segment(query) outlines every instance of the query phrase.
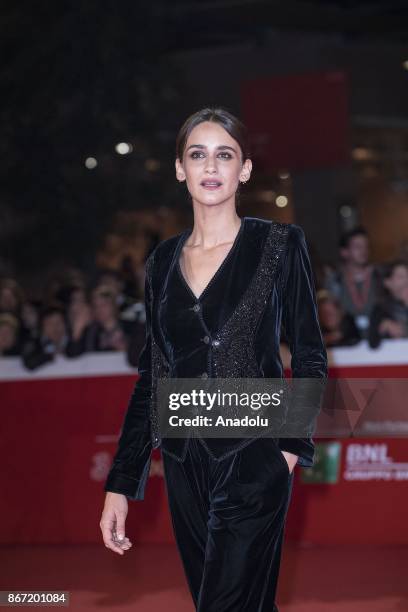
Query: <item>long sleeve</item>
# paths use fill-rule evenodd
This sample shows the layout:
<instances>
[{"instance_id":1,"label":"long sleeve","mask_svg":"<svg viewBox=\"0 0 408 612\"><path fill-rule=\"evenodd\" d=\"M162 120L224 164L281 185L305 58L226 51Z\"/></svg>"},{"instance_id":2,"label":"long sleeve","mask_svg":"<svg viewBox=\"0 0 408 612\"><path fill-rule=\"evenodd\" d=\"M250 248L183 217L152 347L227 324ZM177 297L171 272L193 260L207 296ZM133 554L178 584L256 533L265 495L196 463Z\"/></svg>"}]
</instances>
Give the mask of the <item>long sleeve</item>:
<instances>
[{"instance_id":1,"label":"long sleeve","mask_svg":"<svg viewBox=\"0 0 408 612\"><path fill-rule=\"evenodd\" d=\"M308 437L281 437L278 442L280 449L299 455L298 464L304 467L313 465L314 445L311 435L310 426L320 410L320 403L328 370L327 355L319 324L313 275L304 233L300 226L293 224L290 230L282 267L281 287L282 295L282 323L291 354L291 365L294 390L290 398L284 431L298 431L305 425ZM302 382L296 379L319 379L316 383Z\"/></svg>"},{"instance_id":2,"label":"long sleeve","mask_svg":"<svg viewBox=\"0 0 408 612\"><path fill-rule=\"evenodd\" d=\"M152 381L151 352L151 278L154 256L154 251L146 261L145 292L146 324L146 334L145 343L139 357L138 370L139 376L130 399L122 427L117 450L103 490L124 494L131 500L143 500L145 488L150 468L152 447L150 431L150 408Z\"/></svg>"}]
</instances>

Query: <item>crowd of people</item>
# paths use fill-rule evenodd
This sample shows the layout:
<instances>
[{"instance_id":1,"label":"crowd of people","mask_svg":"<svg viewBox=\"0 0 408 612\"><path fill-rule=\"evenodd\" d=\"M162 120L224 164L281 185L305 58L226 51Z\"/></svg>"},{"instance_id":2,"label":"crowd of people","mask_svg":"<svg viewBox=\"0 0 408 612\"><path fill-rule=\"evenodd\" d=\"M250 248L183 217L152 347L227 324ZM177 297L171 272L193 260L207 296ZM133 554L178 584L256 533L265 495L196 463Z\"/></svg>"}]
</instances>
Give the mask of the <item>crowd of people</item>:
<instances>
[{"instance_id":1,"label":"crowd of people","mask_svg":"<svg viewBox=\"0 0 408 612\"><path fill-rule=\"evenodd\" d=\"M40 301L25 298L24 292L14 278L0 278L0 356L20 356L25 367L30 371L53 361L57 355L74 358L89 352L108 351L122 351L126 353L129 364L136 367L139 354L145 340L145 312L143 296L139 286L144 282L135 275L133 281L126 280L118 271L107 270L101 271L95 284L89 287L81 274L54 283L47 292L47 299Z\"/></svg>"},{"instance_id":2,"label":"crowd of people","mask_svg":"<svg viewBox=\"0 0 408 612\"><path fill-rule=\"evenodd\" d=\"M125 351L129 365L137 366L138 357L145 340L145 314L143 294L143 277L124 265L120 271L110 270L100 271L97 280L91 287L82 274L54 283L43 300L28 299L15 278L0 278L0 357L19 356L27 369L33 370L54 360L57 354L73 358L85 353L103 351ZM378 348L383 339L408 338L408 258L402 253L400 258L378 265L371 263L369 238L364 228L358 227L342 236L339 247L340 264L336 267L325 266L323 275L315 276L317 304L321 329L327 347L350 346L366 340L372 349Z\"/></svg>"},{"instance_id":3,"label":"crowd of people","mask_svg":"<svg viewBox=\"0 0 408 612\"><path fill-rule=\"evenodd\" d=\"M367 233L363 227L357 227L341 236L339 251L340 263L336 269L326 267L323 279L317 293L319 319L326 346L351 346L365 339L373 350L378 348L383 339L408 338L408 258L402 246L400 257L391 261L375 265L370 260L370 243Z\"/></svg>"}]
</instances>

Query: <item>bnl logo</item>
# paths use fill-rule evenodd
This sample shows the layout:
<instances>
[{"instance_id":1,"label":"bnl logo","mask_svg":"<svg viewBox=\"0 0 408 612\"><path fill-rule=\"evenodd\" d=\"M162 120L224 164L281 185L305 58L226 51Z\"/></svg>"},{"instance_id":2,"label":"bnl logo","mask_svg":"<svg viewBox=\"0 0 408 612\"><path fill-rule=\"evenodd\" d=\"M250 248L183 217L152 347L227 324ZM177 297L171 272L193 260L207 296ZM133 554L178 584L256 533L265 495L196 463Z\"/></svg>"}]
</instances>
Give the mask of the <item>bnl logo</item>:
<instances>
[{"instance_id":1,"label":"bnl logo","mask_svg":"<svg viewBox=\"0 0 408 612\"><path fill-rule=\"evenodd\" d=\"M387 455L388 445L383 443L379 444L360 444L352 443L347 446L346 457L346 461L348 464L369 463L373 463L388 464L392 463L392 459Z\"/></svg>"}]
</instances>

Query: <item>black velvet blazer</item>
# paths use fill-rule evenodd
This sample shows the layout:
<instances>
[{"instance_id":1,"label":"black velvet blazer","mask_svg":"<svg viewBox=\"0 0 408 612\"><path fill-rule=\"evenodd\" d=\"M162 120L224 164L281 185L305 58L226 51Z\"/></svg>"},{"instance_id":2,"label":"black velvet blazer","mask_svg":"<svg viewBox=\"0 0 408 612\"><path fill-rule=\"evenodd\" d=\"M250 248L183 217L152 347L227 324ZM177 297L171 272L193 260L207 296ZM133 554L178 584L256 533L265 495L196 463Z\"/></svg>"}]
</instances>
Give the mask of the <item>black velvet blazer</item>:
<instances>
[{"instance_id":1,"label":"black velvet blazer","mask_svg":"<svg viewBox=\"0 0 408 612\"><path fill-rule=\"evenodd\" d=\"M183 276L179 264L181 249L191 233L191 229L160 243L146 261L145 297L146 309L146 342L139 359L139 376L127 409L116 454L104 490L122 493L131 499L143 499L150 466L152 449L161 446L161 451L182 462L186 455L188 440L180 438L160 438L156 401L157 381L162 378L233 377L285 378L279 350L282 325L291 353L292 377L325 379L327 375L327 356L318 320L313 276L303 230L300 226L244 216L234 243L222 264L199 297L194 295ZM298 465L312 466L314 458L314 442L310 436L305 438L280 438L270 441L299 456ZM201 441L213 458L220 460L252 442L254 438L236 439L214 439ZM303 409L299 402L293 411ZM318 413L320 398L315 400Z\"/></svg>"}]
</instances>

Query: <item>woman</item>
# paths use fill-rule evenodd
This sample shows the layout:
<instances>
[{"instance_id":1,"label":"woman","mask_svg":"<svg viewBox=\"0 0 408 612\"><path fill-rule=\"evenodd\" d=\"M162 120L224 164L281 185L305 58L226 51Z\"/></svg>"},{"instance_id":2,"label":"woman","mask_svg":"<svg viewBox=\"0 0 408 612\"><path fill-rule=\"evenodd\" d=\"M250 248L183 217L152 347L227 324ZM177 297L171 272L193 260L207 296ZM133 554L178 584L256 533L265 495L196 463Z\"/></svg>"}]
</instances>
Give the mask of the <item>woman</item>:
<instances>
[{"instance_id":1,"label":"woman","mask_svg":"<svg viewBox=\"0 0 408 612\"><path fill-rule=\"evenodd\" d=\"M71 336L67 351L68 357L76 357L86 352L107 351L123 351L127 349L127 340L125 334L123 322L119 319L119 311L116 300L116 295L110 286L104 285L99 285L92 291L91 307L87 304L85 295L80 295L81 290L79 288L72 297L69 309Z\"/></svg>"},{"instance_id":2,"label":"woman","mask_svg":"<svg viewBox=\"0 0 408 612\"><path fill-rule=\"evenodd\" d=\"M316 294L317 300L319 320L324 341L326 348L338 346L352 346L360 342L362 338L351 314L346 312L338 299L325 289L319 289Z\"/></svg>"},{"instance_id":3,"label":"woman","mask_svg":"<svg viewBox=\"0 0 408 612\"><path fill-rule=\"evenodd\" d=\"M368 338L369 346L373 349L378 349L384 339L389 339L406 338L408 335L408 302L407 298L408 280L408 265L402 260L396 260L386 265L383 274L383 281L382 294L375 305L371 313Z\"/></svg>"},{"instance_id":4,"label":"woman","mask_svg":"<svg viewBox=\"0 0 408 612\"><path fill-rule=\"evenodd\" d=\"M151 450L161 444L166 487L176 540L196 609L201 612L264 611L276 610L275 599L285 519L290 498L295 464L312 466L314 446L311 438L180 439L160 438L156 404L157 380L161 378L238 378L255 377L284 378L279 351L280 322L291 345L293 376L324 378L327 373L327 359L318 322L312 274L303 232L300 227L248 217L240 219L236 212L236 194L240 183L248 182L252 167L247 150L245 127L224 109L205 109L187 118L177 137L176 177L180 181L186 181L194 213L194 228L159 244L146 261L146 343L139 360L139 379L129 404L116 455L105 486L107 494L100 524L106 546L121 555L132 545L125 536L125 520L128 509L127 499L143 499L150 464ZM294 404L292 412L293 421L298 415Z\"/></svg>"}]
</instances>

